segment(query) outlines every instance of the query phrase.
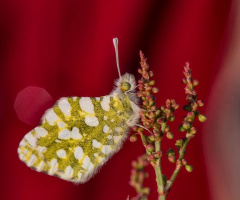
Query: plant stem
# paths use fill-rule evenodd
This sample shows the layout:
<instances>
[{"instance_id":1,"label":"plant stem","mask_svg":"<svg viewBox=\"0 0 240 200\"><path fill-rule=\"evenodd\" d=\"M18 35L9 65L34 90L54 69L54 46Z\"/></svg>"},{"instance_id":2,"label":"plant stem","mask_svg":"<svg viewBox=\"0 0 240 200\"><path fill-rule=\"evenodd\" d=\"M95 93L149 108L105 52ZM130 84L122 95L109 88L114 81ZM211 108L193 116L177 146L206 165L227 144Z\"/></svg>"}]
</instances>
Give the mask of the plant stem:
<instances>
[{"instance_id":1,"label":"plant stem","mask_svg":"<svg viewBox=\"0 0 240 200\"><path fill-rule=\"evenodd\" d=\"M180 166L177 166L174 171L170 179L171 183L171 187L176 178L181 168L181 164ZM170 190L170 187L169 188Z\"/></svg>"},{"instance_id":2,"label":"plant stem","mask_svg":"<svg viewBox=\"0 0 240 200\"><path fill-rule=\"evenodd\" d=\"M184 143L179 153L179 160L182 160L184 156L186 151L186 147L190 140L190 138L188 138Z\"/></svg>"},{"instance_id":3,"label":"plant stem","mask_svg":"<svg viewBox=\"0 0 240 200\"><path fill-rule=\"evenodd\" d=\"M175 169L170 179L170 183L167 187L166 190L168 191L172 186L182 166L181 162L180 164L177 164ZM189 137L184 143L180 151L179 152L179 160L181 161L183 158L185 154L187 145L189 143L190 139Z\"/></svg>"},{"instance_id":4,"label":"plant stem","mask_svg":"<svg viewBox=\"0 0 240 200\"><path fill-rule=\"evenodd\" d=\"M163 177L161 167L161 158L160 157L156 166L155 168L154 166L156 176L156 180L158 189L158 193L160 194L159 196L159 200L165 200L164 190ZM157 140L155 143L155 150L156 152L160 151L161 144L161 140Z\"/></svg>"},{"instance_id":5,"label":"plant stem","mask_svg":"<svg viewBox=\"0 0 240 200\"><path fill-rule=\"evenodd\" d=\"M162 195L164 196L160 196L159 199L160 200L166 200L166 195Z\"/></svg>"},{"instance_id":6,"label":"plant stem","mask_svg":"<svg viewBox=\"0 0 240 200\"><path fill-rule=\"evenodd\" d=\"M145 148L147 144L145 136L142 134L140 134L142 142L144 146Z\"/></svg>"}]
</instances>

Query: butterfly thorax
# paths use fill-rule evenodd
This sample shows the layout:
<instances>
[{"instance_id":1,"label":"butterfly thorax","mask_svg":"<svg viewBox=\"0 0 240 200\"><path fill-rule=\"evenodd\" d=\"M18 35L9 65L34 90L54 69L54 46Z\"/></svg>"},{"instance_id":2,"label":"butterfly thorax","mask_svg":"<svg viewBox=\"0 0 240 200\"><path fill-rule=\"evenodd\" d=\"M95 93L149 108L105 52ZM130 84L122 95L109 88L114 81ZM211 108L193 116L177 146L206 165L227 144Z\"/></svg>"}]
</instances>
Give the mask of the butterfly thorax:
<instances>
[{"instance_id":1,"label":"butterfly thorax","mask_svg":"<svg viewBox=\"0 0 240 200\"><path fill-rule=\"evenodd\" d=\"M132 102L131 101L127 95L121 95L120 99L118 96L113 97L113 109L115 109L116 110L118 115L122 117L121 118L125 120L125 123L128 123L131 118L132 118L133 114Z\"/></svg>"}]
</instances>

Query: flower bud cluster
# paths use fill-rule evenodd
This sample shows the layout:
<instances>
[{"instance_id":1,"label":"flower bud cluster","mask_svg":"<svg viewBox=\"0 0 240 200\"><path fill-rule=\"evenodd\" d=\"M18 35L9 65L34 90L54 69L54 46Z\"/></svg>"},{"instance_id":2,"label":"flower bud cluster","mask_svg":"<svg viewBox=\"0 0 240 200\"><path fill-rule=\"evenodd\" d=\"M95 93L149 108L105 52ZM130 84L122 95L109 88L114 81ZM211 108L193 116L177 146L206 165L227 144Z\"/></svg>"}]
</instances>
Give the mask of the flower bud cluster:
<instances>
[{"instance_id":1,"label":"flower bud cluster","mask_svg":"<svg viewBox=\"0 0 240 200\"><path fill-rule=\"evenodd\" d=\"M199 83L198 81L193 79L192 77L191 70L189 67L189 63L186 63L183 74L184 72L185 78L181 81L186 85L185 88L186 98L188 102L183 108L186 112L187 110L187 114L184 118L184 119L182 123L179 127L179 131L182 132L186 131L186 138L192 138L196 134L197 130L194 126L193 128L193 122L196 116L197 116L200 122L202 122L206 121L207 118L198 111L198 107L202 107L204 104L202 100L197 100L197 93L195 89L195 88Z\"/></svg>"},{"instance_id":2,"label":"flower bud cluster","mask_svg":"<svg viewBox=\"0 0 240 200\"><path fill-rule=\"evenodd\" d=\"M137 161L133 161L132 164L133 169L132 169L131 173L130 182L129 184L135 189L138 194L137 196L132 198L132 200L136 199L136 200L140 199L144 199L145 196L147 200L147 196L150 194L150 190L148 187L144 187L143 184L144 179L148 177L148 173L144 171L145 167L147 167L149 163L148 162L145 155L138 157Z\"/></svg>"},{"instance_id":3,"label":"flower bud cluster","mask_svg":"<svg viewBox=\"0 0 240 200\"><path fill-rule=\"evenodd\" d=\"M158 93L158 88L154 87L155 81L150 79L154 76L153 71L149 71L149 66L142 52L140 52L140 56L141 60L140 62L141 68L138 69L138 72L143 76L138 82L138 91L137 95L141 100L142 105L142 109L140 112L140 116L142 124L146 129L151 130L152 135L143 135L144 128L135 126L133 129L136 132L130 137L130 141L135 142L137 139L137 134L140 135L147 152L147 158L150 163L154 166L158 165L158 160L162 155L162 151L155 151L155 142L161 140L162 140L164 133L168 139L173 139L174 136L172 132L169 131L169 127L167 123L169 121L174 121L175 117L174 118L173 112L180 106L173 100L168 99L165 106L161 106L159 109L156 105L154 93Z\"/></svg>"},{"instance_id":4,"label":"flower bud cluster","mask_svg":"<svg viewBox=\"0 0 240 200\"><path fill-rule=\"evenodd\" d=\"M197 93L195 89L195 88L199 83L198 81L193 79L192 76L191 71L189 67L189 63L186 63L185 67L184 68L184 72L185 78L181 81L186 85L185 87L186 99L188 102L183 108L187 113L182 123L179 127L179 131L181 132L185 132L186 130L186 138L180 139L176 141L175 145L179 150L179 159L176 161L180 164L176 167L184 165L186 170L189 172L192 172L193 168L192 166L187 164L187 160L186 160L182 157L185 155L186 151L186 146L190 139L194 137L197 131L197 129L193 126L193 122L196 116L200 120L198 121L202 122L206 121L207 118L198 111L198 108L203 106L204 104L202 100L197 100Z\"/></svg>"},{"instance_id":5,"label":"flower bud cluster","mask_svg":"<svg viewBox=\"0 0 240 200\"><path fill-rule=\"evenodd\" d=\"M182 166L185 166L185 168L188 172L192 172L193 168L184 157L186 151L186 147L191 138L195 136L197 130L193 125L193 120L197 117L200 122L204 122L207 118L198 111L198 108L204 105L203 101L197 99L197 94L195 87L200 83L192 78L191 71L189 67L189 63L185 63L184 72L185 78L181 81L186 85L185 87L186 99L188 102L183 108L187 113L179 127L179 132L186 132L186 137L176 140L175 146L178 150L178 157L176 160L176 154L173 148L168 148L167 155L168 159L171 163L175 163L176 167L169 181L166 181L167 179L165 175L161 172L161 156L162 158L161 143L164 135L169 139L173 139L174 135L169 128L168 121L172 122L175 118L173 114L174 112L179 106L174 100L167 99L165 106L157 107L156 104L156 98L153 94L158 93L159 89L154 86L155 82L152 78L154 74L149 70L149 66L142 52L140 52L141 61L140 62L141 68L137 71L143 76L138 82L138 90L137 94L142 103L141 107L140 116L142 125L138 125L132 128L135 133L130 137L130 141L133 142L137 141L137 135L140 135L141 139L146 150L145 161L148 161L155 168L157 180L160 190L158 191L160 196L166 194L170 191L173 182ZM142 182L145 175L143 171L143 165L139 164L143 158L137 160L139 161L132 164L134 168L132 172L130 184L134 187L140 195L137 199L141 199L141 194L150 194L148 193L144 193L142 189ZM144 129L151 133L150 135L144 134ZM149 193L149 188L145 189Z\"/></svg>"}]
</instances>

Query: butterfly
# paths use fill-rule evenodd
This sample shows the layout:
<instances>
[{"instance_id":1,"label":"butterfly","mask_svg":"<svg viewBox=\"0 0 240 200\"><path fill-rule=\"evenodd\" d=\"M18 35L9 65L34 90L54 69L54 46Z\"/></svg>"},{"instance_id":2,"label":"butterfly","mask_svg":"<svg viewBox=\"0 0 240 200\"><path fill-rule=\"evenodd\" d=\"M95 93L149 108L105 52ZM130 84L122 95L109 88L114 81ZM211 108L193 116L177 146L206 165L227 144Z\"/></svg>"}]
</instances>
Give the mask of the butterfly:
<instances>
[{"instance_id":1,"label":"butterfly","mask_svg":"<svg viewBox=\"0 0 240 200\"><path fill-rule=\"evenodd\" d=\"M136 86L136 82L134 76L127 73L121 77L118 56L118 39L114 37L113 42L115 47L117 67L119 75L119 79L115 81L115 87L112 92L108 95L100 97L64 97L58 100L54 106L46 111L42 118L40 125L36 127L25 135L21 141L18 148L18 153L19 157L26 165L39 172L43 172L62 179L76 183L84 183L94 176L107 160L120 149L124 141L127 137L129 129L135 125L139 119L139 115L138 98L135 90Z\"/></svg>"}]
</instances>

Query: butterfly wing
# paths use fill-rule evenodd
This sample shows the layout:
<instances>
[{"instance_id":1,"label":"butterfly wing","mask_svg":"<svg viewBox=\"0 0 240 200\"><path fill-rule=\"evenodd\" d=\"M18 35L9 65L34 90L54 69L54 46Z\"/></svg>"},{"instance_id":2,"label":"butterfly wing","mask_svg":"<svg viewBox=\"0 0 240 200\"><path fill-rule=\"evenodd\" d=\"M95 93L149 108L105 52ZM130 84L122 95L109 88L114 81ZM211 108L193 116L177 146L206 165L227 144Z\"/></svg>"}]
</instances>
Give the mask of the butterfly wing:
<instances>
[{"instance_id":1,"label":"butterfly wing","mask_svg":"<svg viewBox=\"0 0 240 200\"><path fill-rule=\"evenodd\" d=\"M20 143L18 150L19 158L30 167L40 172L44 172L50 175L58 176L60 178L69 181L83 183L89 180L97 171L114 153L120 149L122 143L126 137L128 128L128 122L133 116L130 99L120 100L117 96L111 95L102 97L95 98L83 97L71 97L61 98L51 109L47 110L42 119L41 124L26 134Z\"/></svg>"}]
</instances>

